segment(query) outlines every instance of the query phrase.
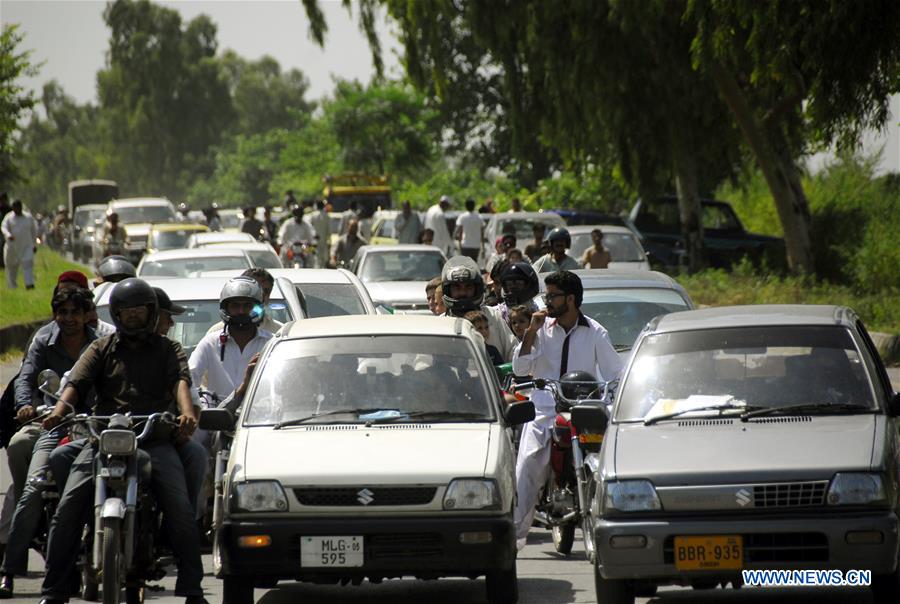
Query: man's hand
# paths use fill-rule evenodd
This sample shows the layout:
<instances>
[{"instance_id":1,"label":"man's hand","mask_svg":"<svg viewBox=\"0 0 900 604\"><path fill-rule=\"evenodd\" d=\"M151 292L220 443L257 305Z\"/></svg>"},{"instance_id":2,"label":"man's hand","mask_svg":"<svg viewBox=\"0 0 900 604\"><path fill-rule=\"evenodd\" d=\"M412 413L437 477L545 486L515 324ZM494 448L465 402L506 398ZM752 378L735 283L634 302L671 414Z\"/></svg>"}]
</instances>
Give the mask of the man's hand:
<instances>
[{"instance_id":1,"label":"man's hand","mask_svg":"<svg viewBox=\"0 0 900 604\"><path fill-rule=\"evenodd\" d=\"M62 415L58 414L55 411L45 418L42 423L42 427L46 430L51 430L54 428L62 421L63 417Z\"/></svg>"},{"instance_id":2,"label":"man's hand","mask_svg":"<svg viewBox=\"0 0 900 604\"><path fill-rule=\"evenodd\" d=\"M537 311L532 314L531 321L528 330L533 333L537 333L544 324L547 316L547 310L540 310L542 311Z\"/></svg>"},{"instance_id":3,"label":"man's hand","mask_svg":"<svg viewBox=\"0 0 900 604\"><path fill-rule=\"evenodd\" d=\"M197 427L197 420L193 412L189 413L184 413L178 416L178 423L179 423L177 439L180 443L186 441L195 431Z\"/></svg>"},{"instance_id":4,"label":"man's hand","mask_svg":"<svg viewBox=\"0 0 900 604\"><path fill-rule=\"evenodd\" d=\"M16 418L19 423L23 423L28 421L35 417L36 413L35 408L31 405L26 404L21 407L16 414Z\"/></svg>"}]
</instances>

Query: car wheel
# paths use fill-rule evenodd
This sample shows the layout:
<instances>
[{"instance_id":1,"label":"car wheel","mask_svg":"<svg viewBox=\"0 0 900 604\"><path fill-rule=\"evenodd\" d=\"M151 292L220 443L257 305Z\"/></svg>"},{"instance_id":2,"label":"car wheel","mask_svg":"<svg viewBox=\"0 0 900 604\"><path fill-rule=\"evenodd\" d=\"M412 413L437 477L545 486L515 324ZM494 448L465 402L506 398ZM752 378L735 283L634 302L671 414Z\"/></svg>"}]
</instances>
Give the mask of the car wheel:
<instances>
[{"instance_id":1,"label":"car wheel","mask_svg":"<svg viewBox=\"0 0 900 604\"><path fill-rule=\"evenodd\" d=\"M598 602L604 604L633 604L635 597L635 592L633 586L626 580L607 579L601 576L599 561L599 556L595 556L593 565L594 571L596 598Z\"/></svg>"},{"instance_id":2,"label":"car wheel","mask_svg":"<svg viewBox=\"0 0 900 604\"><path fill-rule=\"evenodd\" d=\"M223 604L253 604L254 600L254 583L250 580L244 577L226 576L223 579Z\"/></svg>"},{"instance_id":3,"label":"car wheel","mask_svg":"<svg viewBox=\"0 0 900 604\"><path fill-rule=\"evenodd\" d=\"M516 564L514 560L511 569L488 572L486 576L486 591L487 599L490 604L516 604L518 600L518 588Z\"/></svg>"}]
</instances>

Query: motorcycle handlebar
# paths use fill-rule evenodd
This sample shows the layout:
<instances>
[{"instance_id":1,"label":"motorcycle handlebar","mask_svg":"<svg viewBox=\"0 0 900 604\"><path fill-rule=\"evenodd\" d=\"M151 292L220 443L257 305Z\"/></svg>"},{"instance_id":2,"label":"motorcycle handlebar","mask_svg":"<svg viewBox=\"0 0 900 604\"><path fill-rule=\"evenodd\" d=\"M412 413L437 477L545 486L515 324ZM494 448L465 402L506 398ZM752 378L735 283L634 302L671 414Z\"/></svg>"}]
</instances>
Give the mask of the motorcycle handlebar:
<instances>
[{"instance_id":1,"label":"motorcycle handlebar","mask_svg":"<svg viewBox=\"0 0 900 604\"><path fill-rule=\"evenodd\" d=\"M178 423L171 412L158 412L147 415L124 415L131 420L131 428L142 422L146 422L142 430L136 437L138 443L144 442L152 434L153 428L159 421L168 424L173 427L177 427ZM91 415L83 413L71 416L61 422L57 427L81 423L87 425L92 437L98 440L102 431L98 432L94 424L97 422L109 422L115 415L100 416L98 415Z\"/></svg>"}]
</instances>

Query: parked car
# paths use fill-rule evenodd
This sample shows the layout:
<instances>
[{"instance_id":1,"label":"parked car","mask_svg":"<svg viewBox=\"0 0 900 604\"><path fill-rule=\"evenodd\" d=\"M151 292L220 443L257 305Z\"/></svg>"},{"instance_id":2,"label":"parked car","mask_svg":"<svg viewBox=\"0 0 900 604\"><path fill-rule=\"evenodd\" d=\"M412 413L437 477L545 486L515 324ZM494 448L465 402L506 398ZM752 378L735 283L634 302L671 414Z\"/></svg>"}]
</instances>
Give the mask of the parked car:
<instances>
[{"instance_id":1,"label":"parked car","mask_svg":"<svg viewBox=\"0 0 900 604\"><path fill-rule=\"evenodd\" d=\"M686 290L672 278L662 273L642 270L581 269L573 272L581 279L584 291L581 309L583 314L596 320L608 331L611 342L620 355L627 358L642 329L655 317L669 313L690 310L695 307ZM546 307L542 297L547 285L540 279L541 294L535 297L534 302L540 309Z\"/></svg>"},{"instance_id":2,"label":"parked car","mask_svg":"<svg viewBox=\"0 0 900 604\"><path fill-rule=\"evenodd\" d=\"M229 269L245 269L255 266L250 256L245 251L226 248L214 249L203 248L199 249L180 249L157 252L143 257L137 267L137 275L141 277L197 277L206 272Z\"/></svg>"},{"instance_id":3,"label":"parked car","mask_svg":"<svg viewBox=\"0 0 900 604\"><path fill-rule=\"evenodd\" d=\"M153 286L159 287L167 293L172 301L186 308L186 313L175 317L175 324L168 335L183 346L188 357L210 327L222 320L219 313L219 298L222 288L231 277L214 276L216 277L170 278L141 277ZM277 321L284 323L307 317L294 286L285 278L276 278L266 313ZM114 284L103 283L95 291L98 315L103 320L111 322L109 310L109 297Z\"/></svg>"},{"instance_id":4,"label":"parked car","mask_svg":"<svg viewBox=\"0 0 900 604\"><path fill-rule=\"evenodd\" d=\"M547 211L560 215L565 221L568 227L587 225L598 225L619 226L628 227L626 220L620 216L613 214L591 210L587 210L563 208L555 208Z\"/></svg>"},{"instance_id":5,"label":"parked car","mask_svg":"<svg viewBox=\"0 0 900 604\"><path fill-rule=\"evenodd\" d=\"M428 281L439 275L447 259L438 248L429 245L417 244L398 244L394 245L367 245L360 248L351 263L351 269L365 285L376 305L381 304L402 313L430 314L425 293L425 287Z\"/></svg>"},{"instance_id":6,"label":"parked car","mask_svg":"<svg viewBox=\"0 0 900 604\"><path fill-rule=\"evenodd\" d=\"M152 224L148 232L147 245L147 253L153 253L164 250L185 248L188 240L193 234L209 232L207 225L187 223L165 223L163 224Z\"/></svg>"},{"instance_id":7,"label":"parked car","mask_svg":"<svg viewBox=\"0 0 900 604\"><path fill-rule=\"evenodd\" d=\"M241 209L234 208L218 209L219 218L221 219L222 232L231 233L241 232L239 230L240 225L243 220L243 214Z\"/></svg>"},{"instance_id":8,"label":"parked car","mask_svg":"<svg viewBox=\"0 0 900 604\"><path fill-rule=\"evenodd\" d=\"M511 232L517 236L517 248L524 251L527 244L533 240L533 227L537 222L545 226L545 234L554 228L566 226L563 218L557 214L549 212L507 212L505 213L491 214L486 226L484 235L486 247L484 257L486 261L495 254L494 242L498 236Z\"/></svg>"},{"instance_id":9,"label":"parked car","mask_svg":"<svg viewBox=\"0 0 900 604\"><path fill-rule=\"evenodd\" d=\"M832 306L764 305L715 308L668 314L653 320L640 336L618 392L596 472L601 479L592 511L596 549L594 564L598 602L621 604L667 583L708 589L728 582L741 586L743 570L865 569L871 571L876 602L900 602L898 466L900 398L894 393L878 354L860 319L848 308Z\"/></svg>"},{"instance_id":10,"label":"parked car","mask_svg":"<svg viewBox=\"0 0 900 604\"><path fill-rule=\"evenodd\" d=\"M133 264L137 264L146 251L148 243L147 239L151 224L160 223L173 223L177 222L174 206L168 199L160 198L130 198L110 201L108 205L108 213L113 212L117 213L119 217L119 224L124 226L128 236L128 243L125 254Z\"/></svg>"},{"instance_id":11,"label":"parked car","mask_svg":"<svg viewBox=\"0 0 900 604\"><path fill-rule=\"evenodd\" d=\"M107 204L85 204L75 208L72 218L73 230L73 239L72 248L73 256L76 261L89 262L95 258L95 246L98 230L102 230L106 214Z\"/></svg>"},{"instance_id":12,"label":"parked car","mask_svg":"<svg viewBox=\"0 0 900 604\"><path fill-rule=\"evenodd\" d=\"M268 269L273 268L282 268L283 264L271 244L264 242L253 241L250 242L211 243L204 245L202 249L214 250L221 249L241 250L245 252L250 258L254 266L256 266Z\"/></svg>"},{"instance_id":13,"label":"parked car","mask_svg":"<svg viewBox=\"0 0 900 604\"><path fill-rule=\"evenodd\" d=\"M250 243L256 241L254 237L248 233L234 232L205 232L201 233L196 233L189 236L184 246L186 248L196 248L223 243Z\"/></svg>"},{"instance_id":14,"label":"parked car","mask_svg":"<svg viewBox=\"0 0 900 604\"><path fill-rule=\"evenodd\" d=\"M591 233L594 229L600 229L603 235L603 245L609 251L611 260L607 268L616 269L620 268L625 269L650 270L650 268L646 253L636 235L628 228L620 226L600 225L592 225L588 226L581 226L567 227L571 237L572 244L568 251L569 255L579 261L586 250L594 245Z\"/></svg>"},{"instance_id":15,"label":"parked car","mask_svg":"<svg viewBox=\"0 0 900 604\"><path fill-rule=\"evenodd\" d=\"M224 514L216 528L212 555L215 574L223 579L223 601L235 604L252 603L254 586L286 581L359 584L364 578L379 584L383 579L407 576L432 579L445 576L486 577L487 600L494 603L517 601L516 551L513 512L515 496L514 457L510 427L535 417L531 402L505 407L500 397L499 385L481 339L468 321L448 318L361 316L341 319L311 319L288 325L263 351L235 425L225 409L204 414L202 426L214 415L220 428L236 426L218 503Z\"/></svg>"},{"instance_id":16,"label":"parked car","mask_svg":"<svg viewBox=\"0 0 900 604\"><path fill-rule=\"evenodd\" d=\"M779 270L786 267L786 253L783 239L747 232L730 205L726 202L703 199L701 203L701 220L703 228L703 245L706 262L712 267L727 268L746 256L756 264L765 263L769 268ZM684 247L682 239L677 197L669 196L648 201L640 200L632 208L629 218L641 236L643 245L647 251L652 265L656 267L677 268L682 262Z\"/></svg>"},{"instance_id":17,"label":"parked car","mask_svg":"<svg viewBox=\"0 0 900 604\"><path fill-rule=\"evenodd\" d=\"M395 221L397 216L400 212L396 210L378 210L373 216L373 220L371 230L371 235L369 239L369 243L375 245L384 244L391 245L399 243L395 229Z\"/></svg>"}]
</instances>

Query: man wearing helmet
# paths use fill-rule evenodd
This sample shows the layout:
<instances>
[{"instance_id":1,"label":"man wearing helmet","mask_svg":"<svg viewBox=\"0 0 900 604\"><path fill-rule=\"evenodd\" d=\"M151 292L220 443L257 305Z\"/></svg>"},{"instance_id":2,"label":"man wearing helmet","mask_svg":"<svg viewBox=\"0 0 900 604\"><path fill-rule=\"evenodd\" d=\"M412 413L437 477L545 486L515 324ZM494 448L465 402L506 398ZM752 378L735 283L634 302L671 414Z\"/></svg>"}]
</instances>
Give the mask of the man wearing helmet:
<instances>
[{"instance_id":1,"label":"man wearing helmet","mask_svg":"<svg viewBox=\"0 0 900 604\"><path fill-rule=\"evenodd\" d=\"M532 299L539 293L539 282L537 274L531 265L526 262L515 262L506 264L499 278L501 289L502 301L497 307L504 322L510 323L509 310L517 305L525 305L533 312L539 309Z\"/></svg>"},{"instance_id":2,"label":"man wearing helmet","mask_svg":"<svg viewBox=\"0 0 900 604\"><path fill-rule=\"evenodd\" d=\"M108 256L112 254L119 254L124 251L128 242L128 237L125 228L119 224L119 217L116 212L112 212L107 215L107 223L104 227L101 237L101 248L104 256Z\"/></svg>"},{"instance_id":3,"label":"man wearing helmet","mask_svg":"<svg viewBox=\"0 0 900 604\"><path fill-rule=\"evenodd\" d=\"M443 267L441 278L442 299L446 308L448 316L462 317L468 312L475 310L482 310L488 318L490 337L486 343L498 349L504 361L510 361L517 340L495 307L484 306L485 284L478 266L471 258L464 256L453 256Z\"/></svg>"},{"instance_id":4,"label":"man wearing helmet","mask_svg":"<svg viewBox=\"0 0 900 604\"><path fill-rule=\"evenodd\" d=\"M178 223L190 223L192 222L189 217L190 208L186 203L182 202L183 203L179 203L177 210L178 211L177 218Z\"/></svg>"},{"instance_id":5,"label":"man wearing helmet","mask_svg":"<svg viewBox=\"0 0 900 604\"><path fill-rule=\"evenodd\" d=\"M605 381L616 379L624 365L614 348L604 327L580 311L583 294L583 286L578 276L568 271L559 271L546 276L545 310L533 313L531 322L521 342L514 351L513 370L516 375L531 375L536 378L557 379L571 371L585 371ZM532 397L536 411L536 418L523 427L516 465L517 497L515 516L518 549L524 547L541 487L544 483L550 454L549 446L551 431L556 415L554 399L548 391L536 390Z\"/></svg>"},{"instance_id":6,"label":"man wearing helmet","mask_svg":"<svg viewBox=\"0 0 900 604\"><path fill-rule=\"evenodd\" d=\"M95 415L127 412L145 414L163 411L177 411L179 425L177 440L183 441L191 436L197 423L190 392L191 379L186 357L180 344L156 333L159 305L156 292L142 279L128 278L115 285L110 296L110 311L117 329L116 333L93 342L74 365L59 402L52 413L44 422L44 429L53 429L70 410L86 400L91 389L96 393ZM204 602L201 584L203 575L198 532L189 498L183 465L174 444L169 441L156 440L140 445L151 460L151 479L157 501L164 513L169 541L178 560L178 574L175 593L191 604ZM76 563L83 523L90 514L93 490L94 447L85 447L76 457L50 528L47 558L47 570L42 587L43 603L66 601L77 574Z\"/></svg>"},{"instance_id":7,"label":"man wearing helmet","mask_svg":"<svg viewBox=\"0 0 900 604\"><path fill-rule=\"evenodd\" d=\"M567 249L571 247L571 238L567 229L559 227L552 230L548 235L547 239L550 246L550 252L542 256L536 260L533 266L535 271L539 273L550 273L558 271L570 271L582 268L578 261L570 256L566 253Z\"/></svg>"},{"instance_id":8,"label":"man wearing helmet","mask_svg":"<svg viewBox=\"0 0 900 604\"><path fill-rule=\"evenodd\" d=\"M119 255L105 256L98 265L96 273L95 286L105 282L117 283L127 278L136 277L136 270L134 266L126 257Z\"/></svg>"}]
</instances>

